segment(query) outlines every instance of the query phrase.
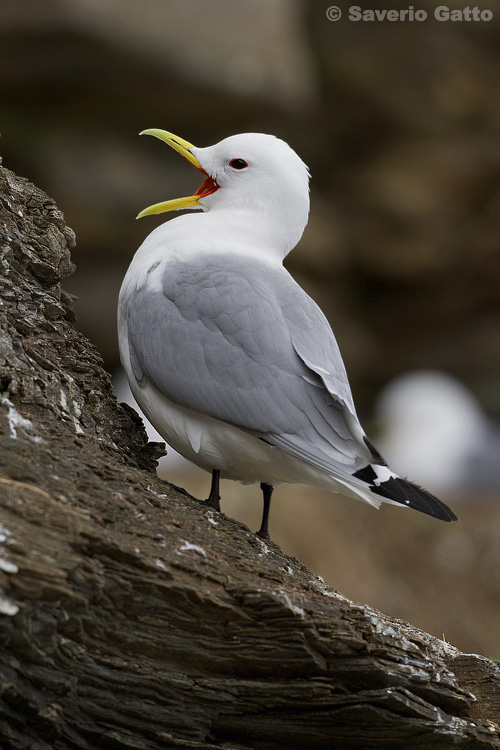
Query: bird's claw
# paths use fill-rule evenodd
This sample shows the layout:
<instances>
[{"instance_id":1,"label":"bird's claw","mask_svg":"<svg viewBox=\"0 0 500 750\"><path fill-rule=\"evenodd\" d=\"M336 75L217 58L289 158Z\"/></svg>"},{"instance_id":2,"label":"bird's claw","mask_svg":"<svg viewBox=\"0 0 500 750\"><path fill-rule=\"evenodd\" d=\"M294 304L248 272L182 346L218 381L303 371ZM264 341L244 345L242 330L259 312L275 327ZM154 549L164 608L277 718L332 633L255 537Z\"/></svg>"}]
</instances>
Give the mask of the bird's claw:
<instances>
[{"instance_id":1,"label":"bird's claw","mask_svg":"<svg viewBox=\"0 0 500 750\"><path fill-rule=\"evenodd\" d=\"M209 508L218 512L221 512L220 501L220 496L212 496L210 495L205 501L201 501L203 505L209 507Z\"/></svg>"}]
</instances>

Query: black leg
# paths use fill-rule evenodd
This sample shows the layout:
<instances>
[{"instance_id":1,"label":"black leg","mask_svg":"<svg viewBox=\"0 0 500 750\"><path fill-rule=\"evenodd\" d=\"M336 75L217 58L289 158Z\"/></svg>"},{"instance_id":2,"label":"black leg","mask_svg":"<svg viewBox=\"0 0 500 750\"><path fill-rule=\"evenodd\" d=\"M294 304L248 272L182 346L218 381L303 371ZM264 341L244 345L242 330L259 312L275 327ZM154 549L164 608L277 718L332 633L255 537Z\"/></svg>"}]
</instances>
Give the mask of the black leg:
<instances>
[{"instance_id":1,"label":"black leg","mask_svg":"<svg viewBox=\"0 0 500 750\"><path fill-rule=\"evenodd\" d=\"M268 540L270 538L268 530L268 524L271 501L273 491L273 487L266 483L261 483L260 487L263 493L263 502L264 502L262 519L261 526L257 534L260 538Z\"/></svg>"},{"instance_id":2,"label":"black leg","mask_svg":"<svg viewBox=\"0 0 500 750\"><path fill-rule=\"evenodd\" d=\"M204 504L217 511L220 512L220 499L219 488L220 470L214 469L212 472L212 479L210 493L208 498Z\"/></svg>"}]
</instances>

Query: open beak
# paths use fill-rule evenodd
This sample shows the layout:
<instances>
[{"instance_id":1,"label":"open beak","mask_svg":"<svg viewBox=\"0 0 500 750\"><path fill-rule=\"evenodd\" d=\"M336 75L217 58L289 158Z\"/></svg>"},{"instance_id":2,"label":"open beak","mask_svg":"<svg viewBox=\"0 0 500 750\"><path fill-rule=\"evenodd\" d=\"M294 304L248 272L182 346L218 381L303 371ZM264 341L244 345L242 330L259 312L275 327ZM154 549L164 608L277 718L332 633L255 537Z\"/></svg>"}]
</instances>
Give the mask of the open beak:
<instances>
[{"instance_id":1,"label":"open beak","mask_svg":"<svg viewBox=\"0 0 500 750\"><path fill-rule=\"evenodd\" d=\"M145 216L186 208L198 206L199 200L215 192L219 187L215 181L206 173L198 160L191 151L195 146L187 141L167 131L159 129L148 129L141 132L140 135L147 134L158 138L166 143L179 153L205 175L206 179L194 195L162 202L150 206L140 212L136 218L141 218Z\"/></svg>"}]
</instances>

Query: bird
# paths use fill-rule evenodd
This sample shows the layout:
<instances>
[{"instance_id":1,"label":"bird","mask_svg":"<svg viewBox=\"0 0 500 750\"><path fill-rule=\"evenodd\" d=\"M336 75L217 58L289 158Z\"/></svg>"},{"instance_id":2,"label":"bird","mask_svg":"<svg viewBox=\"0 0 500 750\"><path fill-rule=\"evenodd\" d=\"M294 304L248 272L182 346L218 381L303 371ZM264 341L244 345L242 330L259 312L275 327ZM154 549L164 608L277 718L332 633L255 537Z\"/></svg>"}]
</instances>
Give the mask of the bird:
<instances>
[{"instance_id":1,"label":"bird","mask_svg":"<svg viewBox=\"0 0 500 750\"><path fill-rule=\"evenodd\" d=\"M273 489L281 484L294 483L318 487L363 501L379 509L382 502L412 508L444 521L456 520L456 515L439 499L392 471L365 433L357 416L347 374L335 336L323 312L287 271L282 263L301 238L309 217L309 169L287 142L269 134L245 133L229 136L212 146L199 147L168 131L155 128L141 131L166 143L201 172L205 180L192 196L159 202L141 211L137 218L183 209L188 212L162 223L149 234L134 256L122 282L118 303L118 335L121 360L136 402L163 438L180 454L213 475L206 506L220 511L220 478L261 484L264 511L257 536L269 540L269 514Z\"/></svg>"},{"instance_id":2,"label":"bird","mask_svg":"<svg viewBox=\"0 0 500 750\"><path fill-rule=\"evenodd\" d=\"M448 373L436 370L417 370L400 375L386 385L378 396L375 406L375 421L379 428L378 445L397 471L413 473L434 492L470 497L479 491L486 492L500 488L500 427L484 413L476 396L460 380Z\"/></svg>"}]
</instances>

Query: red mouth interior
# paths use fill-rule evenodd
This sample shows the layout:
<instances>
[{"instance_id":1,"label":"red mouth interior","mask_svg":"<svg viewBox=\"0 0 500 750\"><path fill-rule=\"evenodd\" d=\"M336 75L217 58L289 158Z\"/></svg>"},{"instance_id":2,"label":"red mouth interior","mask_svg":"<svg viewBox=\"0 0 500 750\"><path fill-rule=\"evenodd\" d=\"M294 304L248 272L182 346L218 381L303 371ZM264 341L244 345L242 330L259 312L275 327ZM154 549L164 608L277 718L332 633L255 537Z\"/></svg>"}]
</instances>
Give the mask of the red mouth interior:
<instances>
[{"instance_id":1,"label":"red mouth interior","mask_svg":"<svg viewBox=\"0 0 500 750\"><path fill-rule=\"evenodd\" d=\"M195 194L196 197L202 198L212 194L218 190L219 186L213 179L213 178L207 175L207 179L203 183L198 189ZM203 172L205 175L207 173Z\"/></svg>"}]
</instances>

